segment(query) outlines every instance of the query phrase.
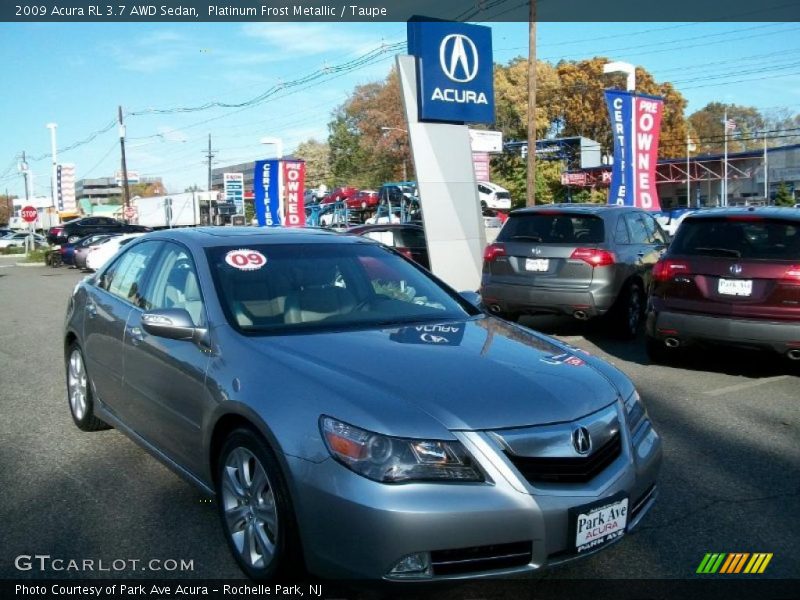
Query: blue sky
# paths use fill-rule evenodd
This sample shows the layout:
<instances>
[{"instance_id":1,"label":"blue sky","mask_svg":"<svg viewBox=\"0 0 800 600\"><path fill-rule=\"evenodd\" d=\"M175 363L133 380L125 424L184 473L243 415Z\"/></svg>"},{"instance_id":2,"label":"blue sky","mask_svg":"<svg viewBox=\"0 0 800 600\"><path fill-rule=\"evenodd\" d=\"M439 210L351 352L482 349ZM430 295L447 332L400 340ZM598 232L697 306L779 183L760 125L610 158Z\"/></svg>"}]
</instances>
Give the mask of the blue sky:
<instances>
[{"instance_id":1,"label":"blue sky","mask_svg":"<svg viewBox=\"0 0 800 600\"><path fill-rule=\"evenodd\" d=\"M49 194L49 121L58 123L58 147L63 150L111 124L121 103L126 113L197 106L212 102L243 103L274 86L353 60L376 48L405 40L405 23L284 23L12 24L0 24L0 52L4 84L0 104L0 192L23 193L22 178L17 174L15 157L24 149L31 158L36 194ZM731 102L770 110L783 108L800 113L800 23L600 23L562 24L538 24L538 56L553 62L602 56L642 65L660 81L671 80L689 101L688 114L711 101ZM306 138L326 139L330 113L356 85L384 78L393 62L393 53L387 53L348 73L328 73L314 81L276 94L267 101L246 109L215 108L191 113L143 114L127 117L128 168L144 175L163 177L169 191L177 192L194 183L204 186L206 171L203 155L211 133L216 166L269 157L275 149L258 144L262 136L281 136L287 153ZM59 153L59 161L75 163L77 178L113 175L119 167L118 131L115 126L79 147ZM527 54L527 23L492 24L496 63Z\"/></svg>"}]
</instances>

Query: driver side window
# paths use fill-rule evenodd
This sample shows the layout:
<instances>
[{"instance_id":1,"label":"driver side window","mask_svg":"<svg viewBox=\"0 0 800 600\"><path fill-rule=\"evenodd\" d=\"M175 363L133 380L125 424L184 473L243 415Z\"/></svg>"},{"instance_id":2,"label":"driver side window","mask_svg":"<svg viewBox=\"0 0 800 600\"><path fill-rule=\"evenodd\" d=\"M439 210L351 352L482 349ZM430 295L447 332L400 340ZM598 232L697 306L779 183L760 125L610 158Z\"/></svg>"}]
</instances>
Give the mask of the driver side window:
<instances>
[{"instance_id":1,"label":"driver side window","mask_svg":"<svg viewBox=\"0 0 800 600\"><path fill-rule=\"evenodd\" d=\"M195 326L200 327L206 325L206 316L195 265L188 250L174 243L167 243L151 280L148 291L151 309L185 309L190 315Z\"/></svg>"}]
</instances>

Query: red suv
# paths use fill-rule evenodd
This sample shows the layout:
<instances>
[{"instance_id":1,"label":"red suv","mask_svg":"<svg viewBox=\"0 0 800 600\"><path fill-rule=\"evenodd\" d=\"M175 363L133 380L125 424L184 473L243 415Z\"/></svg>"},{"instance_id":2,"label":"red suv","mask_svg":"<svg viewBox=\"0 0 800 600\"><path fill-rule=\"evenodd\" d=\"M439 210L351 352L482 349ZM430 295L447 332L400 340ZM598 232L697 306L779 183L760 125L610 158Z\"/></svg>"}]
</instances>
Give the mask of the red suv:
<instances>
[{"instance_id":1,"label":"red suv","mask_svg":"<svg viewBox=\"0 0 800 600\"><path fill-rule=\"evenodd\" d=\"M350 186L336 187L328 194L321 199L320 204L327 204L345 200L349 206L351 199L355 198L359 191L357 188Z\"/></svg>"},{"instance_id":2,"label":"red suv","mask_svg":"<svg viewBox=\"0 0 800 600\"><path fill-rule=\"evenodd\" d=\"M684 220L668 250L653 268L648 305L647 330L647 351L655 362L665 362L680 347L698 342L714 342L732 346L770 349L800 362L800 211L788 208L751 208L713 209L690 215Z\"/></svg>"}]
</instances>

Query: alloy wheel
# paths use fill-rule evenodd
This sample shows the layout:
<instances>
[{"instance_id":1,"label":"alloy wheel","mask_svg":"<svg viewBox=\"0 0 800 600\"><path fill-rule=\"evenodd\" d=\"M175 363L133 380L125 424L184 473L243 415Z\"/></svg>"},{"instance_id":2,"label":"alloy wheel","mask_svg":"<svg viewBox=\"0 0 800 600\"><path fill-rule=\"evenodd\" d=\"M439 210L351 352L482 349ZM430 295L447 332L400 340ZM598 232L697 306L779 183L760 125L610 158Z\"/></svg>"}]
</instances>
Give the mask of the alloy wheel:
<instances>
[{"instance_id":1,"label":"alloy wheel","mask_svg":"<svg viewBox=\"0 0 800 600\"><path fill-rule=\"evenodd\" d=\"M263 569L269 566L276 555L279 530L278 514L273 488L262 464L252 452L242 447L237 447L226 456L222 473L221 498L226 528L236 550L242 559L250 566L257 569Z\"/></svg>"},{"instance_id":2,"label":"alloy wheel","mask_svg":"<svg viewBox=\"0 0 800 600\"><path fill-rule=\"evenodd\" d=\"M70 355L69 361L68 376L69 399L71 409L76 420L81 421L87 413L87 379L86 372L81 352L76 347Z\"/></svg>"}]
</instances>

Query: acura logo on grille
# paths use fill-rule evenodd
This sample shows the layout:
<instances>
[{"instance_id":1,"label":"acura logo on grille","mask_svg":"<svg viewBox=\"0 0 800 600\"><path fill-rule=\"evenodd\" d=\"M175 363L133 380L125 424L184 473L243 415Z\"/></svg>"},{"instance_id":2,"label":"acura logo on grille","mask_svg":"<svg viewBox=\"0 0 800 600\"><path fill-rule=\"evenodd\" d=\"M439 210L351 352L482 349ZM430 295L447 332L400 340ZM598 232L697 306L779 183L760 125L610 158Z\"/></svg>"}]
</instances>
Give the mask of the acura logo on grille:
<instances>
[{"instance_id":1,"label":"acura logo on grille","mask_svg":"<svg viewBox=\"0 0 800 600\"><path fill-rule=\"evenodd\" d=\"M577 454L584 455L588 454L591 449L591 440L589 432L585 427L581 427L574 430L572 434L572 442Z\"/></svg>"},{"instance_id":2,"label":"acura logo on grille","mask_svg":"<svg viewBox=\"0 0 800 600\"><path fill-rule=\"evenodd\" d=\"M729 269L731 273L737 275L741 274L743 269L741 265L739 264L732 264Z\"/></svg>"}]
</instances>

